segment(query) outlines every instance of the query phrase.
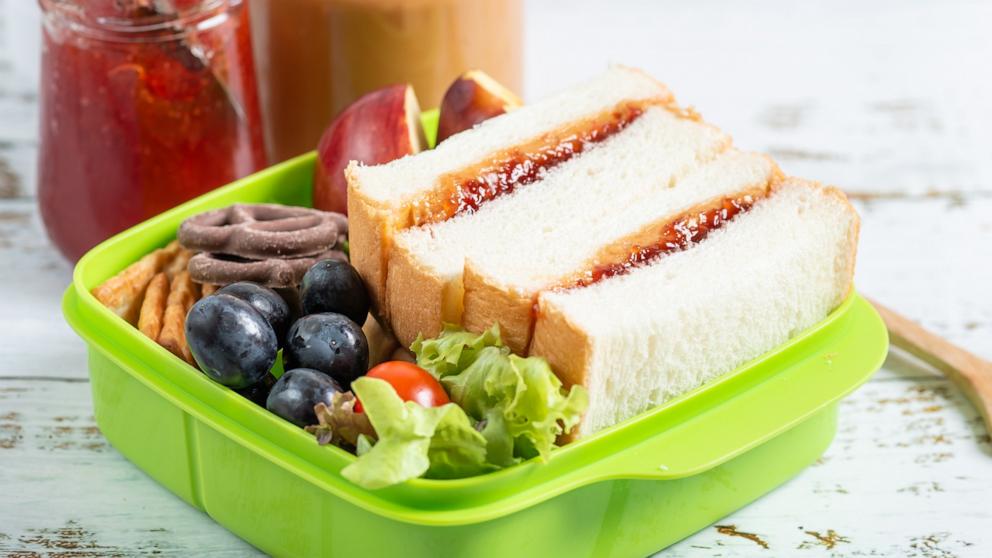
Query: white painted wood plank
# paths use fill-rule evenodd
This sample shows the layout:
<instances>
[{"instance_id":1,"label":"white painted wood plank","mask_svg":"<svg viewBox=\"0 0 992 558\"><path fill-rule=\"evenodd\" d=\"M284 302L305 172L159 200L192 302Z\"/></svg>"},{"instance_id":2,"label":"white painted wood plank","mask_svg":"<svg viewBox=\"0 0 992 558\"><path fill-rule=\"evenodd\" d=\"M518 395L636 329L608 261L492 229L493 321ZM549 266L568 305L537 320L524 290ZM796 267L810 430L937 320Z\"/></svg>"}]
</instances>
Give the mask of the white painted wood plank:
<instances>
[{"instance_id":1,"label":"white painted wood plank","mask_svg":"<svg viewBox=\"0 0 992 558\"><path fill-rule=\"evenodd\" d=\"M36 2L19 0L0 0L0 200L19 197L33 196L36 189L36 163L38 124L38 101L37 97L40 54L40 28L39 11Z\"/></svg>"},{"instance_id":2,"label":"white painted wood plank","mask_svg":"<svg viewBox=\"0 0 992 558\"><path fill-rule=\"evenodd\" d=\"M4 146L15 145L33 145L37 142L38 128L37 123L38 99L33 89L29 91L9 91L0 86L0 129L0 139ZM12 78L9 73L5 76L0 72L0 78Z\"/></svg>"},{"instance_id":3,"label":"white painted wood plank","mask_svg":"<svg viewBox=\"0 0 992 558\"><path fill-rule=\"evenodd\" d=\"M36 2L21 0L0 0L0 76L9 75L9 80L0 79L0 91L13 91L34 92L37 87L39 72L40 40L40 11Z\"/></svg>"},{"instance_id":4,"label":"white painted wood plank","mask_svg":"<svg viewBox=\"0 0 992 558\"><path fill-rule=\"evenodd\" d=\"M964 203L940 198L923 197L917 198L855 203L862 217L862 223L855 284L860 291L914 319L943 336L986 358L992 359L992 295L988 292L992 281L992 198L976 198Z\"/></svg>"},{"instance_id":5,"label":"white painted wood plank","mask_svg":"<svg viewBox=\"0 0 992 558\"><path fill-rule=\"evenodd\" d=\"M23 142L0 139L0 200L9 199L18 199L30 196L35 189L37 170L36 164L37 146L32 142Z\"/></svg>"},{"instance_id":6,"label":"white painted wood plank","mask_svg":"<svg viewBox=\"0 0 992 558\"><path fill-rule=\"evenodd\" d=\"M86 378L85 346L64 321L60 308L62 291L71 283L72 266L55 251L45 235L33 200L0 201L0 333L0 376L48 376Z\"/></svg>"},{"instance_id":7,"label":"white painted wood plank","mask_svg":"<svg viewBox=\"0 0 992 558\"><path fill-rule=\"evenodd\" d=\"M38 8L34 2L22 2L15 0L0 0L0 200L34 195L36 180L36 161L38 125L37 79L40 51L37 16Z\"/></svg>"},{"instance_id":8,"label":"white painted wood plank","mask_svg":"<svg viewBox=\"0 0 992 558\"><path fill-rule=\"evenodd\" d=\"M109 446L93 422L88 382L0 381L0 493L4 494L0 511L0 555L7 556L19 552L34 556L125 556L148 555L181 556L252 556L260 553L154 482Z\"/></svg>"},{"instance_id":9,"label":"white painted wood plank","mask_svg":"<svg viewBox=\"0 0 992 558\"><path fill-rule=\"evenodd\" d=\"M933 189L992 190L992 71L992 42L987 39L987 22L992 21L992 2L877 1L717 2L547 0L528 3L526 38L526 92L528 99L549 93L612 62L640 66L672 87L680 99L697 107L706 118L733 134L740 147L771 152L788 172L841 185L852 190L924 192Z\"/></svg>"}]
</instances>

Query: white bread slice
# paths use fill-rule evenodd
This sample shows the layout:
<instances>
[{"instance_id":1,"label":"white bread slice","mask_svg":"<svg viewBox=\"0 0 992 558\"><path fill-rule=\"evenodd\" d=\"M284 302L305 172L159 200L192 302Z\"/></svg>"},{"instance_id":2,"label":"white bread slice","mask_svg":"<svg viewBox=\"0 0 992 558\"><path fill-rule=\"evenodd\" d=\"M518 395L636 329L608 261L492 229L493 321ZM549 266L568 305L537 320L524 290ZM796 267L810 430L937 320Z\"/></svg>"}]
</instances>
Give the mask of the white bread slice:
<instances>
[{"instance_id":1,"label":"white bread slice","mask_svg":"<svg viewBox=\"0 0 992 558\"><path fill-rule=\"evenodd\" d=\"M639 70L618 66L585 83L538 102L486 121L471 130L450 137L434 149L378 166L364 166L353 161L345 171L348 182L348 202L351 261L365 280L371 292L376 313L385 314L383 306L387 270L386 265L394 232L410 226L411 206L418 198L439 188L439 181L448 175L482 164L507 151L543 140L553 140L556 132L571 125L609 112L626 103L673 105L674 99L667 88Z\"/></svg>"},{"instance_id":2,"label":"white bread slice","mask_svg":"<svg viewBox=\"0 0 992 558\"><path fill-rule=\"evenodd\" d=\"M589 392L589 405L577 435L584 436L626 419L696 387L776 347L828 315L851 291L859 218L841 191L791 177L762 201L695 246L619 276L583 288L540 294L531 354L545 357L566 385L583 384Z\"/></svg>"},{"instance_id":3,"label":"white bread slice","mask_svg":"<svg viewBox=\"0 0 992 558\"><path fill-rule=\"evenodd\" d=\"M580 262L604 246L618 214L625 214L649 201L657 212L703 201L714 196L712 185L706 185L704 194L685 193L678 180L730 148L730 137L709 125L675 115L664 108L652 107L621 132L548 172L544 179L512 194L488 202L475 213L462 215L434 225L411 228L397 234L388 261L386 302L393 331L402 344L408 345L420 334L430 338L441 332L442 322L462 323L462 276L466 258L498 253L519 275L521 267L546 268L545 254L558 251ZM513 314L500 315L505 342L515 351L523 353L530 332L529 306L525 307L523 324L512 320ZM576 268L565 264L550 269L548 273L554 280ZM492 320L477 324L479 331L492 326ZM614 238L633 230L623 227ZM675 203L669 206L664 200L674 195ZM556 234L555 228L562 227L566 234ZM596 230L596 234L583 234L584 229Z\"/></svg>"},{"instance_id":4,"label":"white bread slice","mask_svg":"<svg viewBox=\"0 0 992 558\"><path fill-rule=\"evenodd\" d=\"M556 226L549 228L543 220L522 218L514 231L516 237L530 239L526 249L476 250L468 253L464 274L464 308L461 321L467 330L481 331L499 322L504 340L512 350L525 353L532 332L535 302L540 291L560 286L571 286L561 279L584 277L597 267L622 262L628 258L632 247L644 248L658 243L663 230L677 220L721 205L724 199L757 199L765 196L769 188L781 177L777 167L767 156L730 149L708 164L696 168L667 189L627 205L610 203L599 206L597 212L587 211L589 218L556 220ZM600 184L607 190L637 185L638 180L628 177L621 183ZM575 193L573 202L579 208L595 202L582 192Z\"/></svg>"}]
</instances>

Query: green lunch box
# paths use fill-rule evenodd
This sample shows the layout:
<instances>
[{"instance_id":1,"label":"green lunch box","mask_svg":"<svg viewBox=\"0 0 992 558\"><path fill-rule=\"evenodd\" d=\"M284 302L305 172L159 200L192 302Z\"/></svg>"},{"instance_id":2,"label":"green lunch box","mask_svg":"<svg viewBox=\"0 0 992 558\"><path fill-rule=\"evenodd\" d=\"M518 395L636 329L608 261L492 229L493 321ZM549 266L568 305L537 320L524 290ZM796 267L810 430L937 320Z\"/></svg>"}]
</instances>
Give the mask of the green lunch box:
<instances>
[{"instance_id":1,"label":"green lunch box","mask_svg":"<svg viewBox=\"0 0 992 558\"><path fill-rule=\"evenodd\" d=\"M613 427L554 451L546 462L531 461L484 476L455 480L418 479L377 491L361 489L342 477L340 471L355 458L337 447L319 446L312 436L205 377L102 306L89 291L147 253L173 239L181 220L193 214L234 203L270 202L310 206L314 154L308 154L260 172L166 212L97 246L79 261L62 305L68 322L88 344L94 412L99 429L115 448L162 485L259 549L276 556L445 556L638 557L653 553L701 529L777 487L820 457L835 435L839 400L863 382L881 365L888 348L886 329L870 305L855 293L823 321L782 346L693 391Z\"/></svg>"}]
</instances>

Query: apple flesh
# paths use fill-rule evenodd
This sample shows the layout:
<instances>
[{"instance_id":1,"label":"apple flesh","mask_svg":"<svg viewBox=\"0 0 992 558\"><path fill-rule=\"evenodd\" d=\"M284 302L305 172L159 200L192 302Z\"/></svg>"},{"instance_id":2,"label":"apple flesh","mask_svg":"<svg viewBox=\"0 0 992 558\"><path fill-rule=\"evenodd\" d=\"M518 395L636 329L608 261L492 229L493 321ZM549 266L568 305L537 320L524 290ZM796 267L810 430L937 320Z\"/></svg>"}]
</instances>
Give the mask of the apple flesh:
<instances>
[{"instance_id":1,"label":"apple flesh","mask_svg":"<svg viewBox=\"0 0 992 558\"><path fill-rule=\"evenodd\" d=\"M352 160L371 165L385 163L423 150L426 145L420 121L420 108L412 87L408 84L398 84L385 87L366 94L344 109L325 130L318 144L318 157L313 184L313 195L314 207L321 210L338 212L347 215L347 182L343 171Z\"/></svg>"},{"instance_id":2,"label":"apple flesh","mask_svg":"<svg viewBox=\"0 0 992 558\"><path fill-rule=\"evenodd\" d=\"M454 81L446 91L440 106L437 141L439 143L450 136L471 128L481 122L519 107L523 104L516 95L487 74L479 70L470 70Z\"/></svg>"}]
</instances>

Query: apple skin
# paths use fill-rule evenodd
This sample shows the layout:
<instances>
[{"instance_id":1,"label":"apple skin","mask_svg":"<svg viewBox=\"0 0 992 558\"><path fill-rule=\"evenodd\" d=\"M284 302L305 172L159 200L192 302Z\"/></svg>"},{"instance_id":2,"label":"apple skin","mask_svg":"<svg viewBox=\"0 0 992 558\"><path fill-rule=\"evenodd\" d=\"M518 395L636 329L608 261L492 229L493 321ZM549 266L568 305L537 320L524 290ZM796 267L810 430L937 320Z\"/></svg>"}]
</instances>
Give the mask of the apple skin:
<instances>
[{"instance_id":1,"label":"apple skin","mask_svg":"<svg viewBox=\"0 0 992 558\"><path fill-rule=\"evenodd\" d=\"M481 70L470 70L459 77L447 89L440 105L437 144L452 136L490 118L501 115L522 105L522 101L512 92Z\"/></svg>"},{"instance_id":2,"label":"apple skin","mask_svg":"<svg viewBox=\"0 0 992 558\"><path fill-rule=\"evenodd\" d=\"M352 159L369 165L386 163L396 159L422 151L426 145L420 121L420 108L412 87L408 84L397 84L384 87L366 94L347 107L331 122L322 135L317 147L318 155L313 184L313 202L316 209L347 214L347 182L343 171Z\"/></svg>"}]
</instances>

